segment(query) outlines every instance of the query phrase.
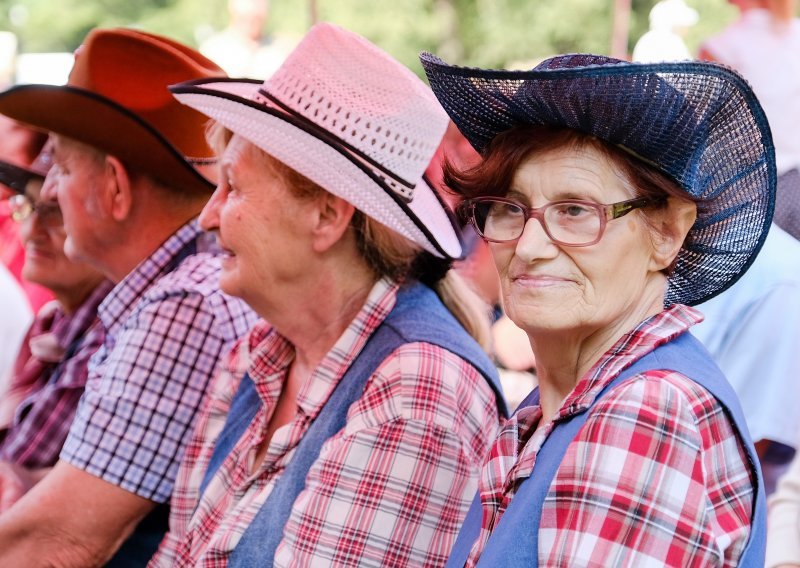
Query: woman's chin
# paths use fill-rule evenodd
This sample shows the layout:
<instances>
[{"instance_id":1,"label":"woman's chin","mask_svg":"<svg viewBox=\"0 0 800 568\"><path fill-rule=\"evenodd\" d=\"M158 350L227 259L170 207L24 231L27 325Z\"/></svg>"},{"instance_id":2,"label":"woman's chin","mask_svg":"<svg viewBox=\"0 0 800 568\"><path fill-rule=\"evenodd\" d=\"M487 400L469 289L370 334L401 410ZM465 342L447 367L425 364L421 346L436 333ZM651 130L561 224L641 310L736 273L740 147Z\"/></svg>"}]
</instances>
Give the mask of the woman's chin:
<instances>
[{"instance_id":1,"label":"woman's chin","mask_svg":"<svg viewBox=\"0 0 800 568\"><path fill-rule=\"evenodd\" d=\"M221 291L230 296L240 297L240 286L237 272L231 267L227 268L224 265L220 274L219 285Z\"/></svg>"},{"instance_id":2,"label":"woman's chin","mask_svg":"<svg viewBox=\"0 0 800 568\"><path fill-rule=\"evenodd\" d=\"M528 297L524 303L506 299L506 308L505 312L514 323L530 335L546 332L551 333L566 330L578 323L574 321L575 308L579 302L573 293L550 297L542 297L532 301Z\"/></svg>"}]
</instances>

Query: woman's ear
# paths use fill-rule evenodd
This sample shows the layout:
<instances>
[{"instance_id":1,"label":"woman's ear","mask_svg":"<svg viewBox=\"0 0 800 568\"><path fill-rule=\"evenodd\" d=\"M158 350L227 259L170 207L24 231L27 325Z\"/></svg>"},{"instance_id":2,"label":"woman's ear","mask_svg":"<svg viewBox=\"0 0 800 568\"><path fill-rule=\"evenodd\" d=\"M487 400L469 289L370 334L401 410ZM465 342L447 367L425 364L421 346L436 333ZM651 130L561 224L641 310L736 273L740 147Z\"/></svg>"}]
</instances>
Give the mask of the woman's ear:
<instances>
[{"instance_id":1,"label":"woman's ear","mask_svg":"<svg viewBox=\"0 0 800 568\"><path fill-rule=\"evenodd\" d=\"M342 237L348 229L355 210L354 206L342 198L323 191L315 201L317 206L315 210L314 223L312 229L313 247L316 252L323 252L336 244Z\"/></svg>"},{"instance_id":2,"label":"woman's ear","mask_svg":"<svg viewBox=\"0 0 800 568\"><path fill-rule=\"evenodd\" d=\"M650 220L653 248L653 255L651 260L650 269L654 271L662 271L670 266L678 254L685 240L686 236L696 220L697 214L697 207L695 203L689 200L670 197L666 207L648 213Z\"/></svg>"},{"instance_id":3,"label":"woman's ear","mask_svg":"<svg viewBox=\"0 0 800 568\"><path fill-rule=\"evenodd\" d=\"M127 170L122 162L115 157L107 154L105 157L106 175L105 184L105 202L111 216L116 222L121 222L127 219L131 213L132 203L132 186L130 177Z\"/></svg>"}]
</instances>

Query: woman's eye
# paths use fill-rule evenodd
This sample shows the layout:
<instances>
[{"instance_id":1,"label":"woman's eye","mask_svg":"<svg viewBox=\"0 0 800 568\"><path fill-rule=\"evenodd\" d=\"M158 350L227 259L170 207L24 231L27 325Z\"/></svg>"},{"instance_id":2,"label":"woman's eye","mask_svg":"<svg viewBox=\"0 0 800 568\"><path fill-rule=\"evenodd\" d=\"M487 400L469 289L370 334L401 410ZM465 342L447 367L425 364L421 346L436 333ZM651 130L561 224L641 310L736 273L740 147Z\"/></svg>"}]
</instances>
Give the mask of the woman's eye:
<instances>
[{"instance_id":1,"label":"woman's eye","mask_svg":"<svg viewBox=\"0 0 800 568\"><path fill-rule=\"evenodd\" d=\"M574 218L578 218L590 213L591 213L591 208L578 204L566 204L559 207L558 210L559 214L566 217Z\"/></svg>"},{"instance_id":2,"label":"woman's eye","mask_svg":"<svg viewBox=\"0 0 800 568\"><path fill-rule=\"evenodd\" d=\"M514 204L506 203L498 203L493 207L494 211L493 210L494 214L506 216L517 216L523 214L523 209L519 206Z\"/></svg>"}]
</instances>

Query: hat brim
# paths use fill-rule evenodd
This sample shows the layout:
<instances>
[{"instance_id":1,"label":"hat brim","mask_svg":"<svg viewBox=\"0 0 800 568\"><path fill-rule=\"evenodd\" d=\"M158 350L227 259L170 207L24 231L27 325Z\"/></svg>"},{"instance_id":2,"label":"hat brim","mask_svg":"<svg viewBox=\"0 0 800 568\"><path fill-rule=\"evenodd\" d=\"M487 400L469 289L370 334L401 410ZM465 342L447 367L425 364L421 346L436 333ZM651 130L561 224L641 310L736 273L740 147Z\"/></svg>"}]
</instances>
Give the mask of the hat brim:
<instances>
[{"instance_id":1,"label":"hat brim","mask_svg":"<svg viewBox=\"0 0 800 568\"><path fill-rule=\"evenodd\" d=\"M211 118L333 194L346 200L362 212L438 257L456 259L462 256L462 244L454 222L436 192L421 178L415 187L412 200L407 203L393 192L382 186L364 166L359 166L336 149L293 122L291 117L278 109L253 100L263 82L237 79L202 79L173 85L170 89L179 101Z\"/></svg>"},{"instance_id":2,"label":"hat brim","mask_svg":"<svg viewBox=\"0 0 800 568\"><path fill-rule=\"evenodd\" d=\"M419 56L433 92L458 128L477 151L483 153L496 135L520 125L547 125L579 130L617 146L669 176L691 197L698 201L698 216L670 276L664 304L681 303L691 305L702 303L733 285L753 262L766 237L772 219L777 178L773 144L766 116L751 89L741 77L723 66L696 62L641 64L585 64L551 68L546 64L529 71L484 70L449 65L430 53ZM579 55L561 56L590 62L604 58Z\"/></svg>"},{"instance_id":3,"label":"hat brim","mask_svg":"<svg viewBox=\"0 0 800 568\"><path fill-rule=\"evenodd\" d=\"M83 89L67 86L39 85L19 85L0 93L0 113L32 127L67 137L96 148L120 159L127 165L171 187L206 193L213 190L214 184L201 175L171 143L147 122L122 106L104 97Z\"/></svg>"},{"instance_id":4,"label":"hat brim","mask_svg":"<svg viewBox=\"0 0 800 568\"><path fill-rule=\"evenodd\" d=\"M29 182L34 179L44 180L44 175L33 170L12 164L6 161L0 161L0 183L8 187L17 193L24 194Z\"/></svg>"}]
</instances>

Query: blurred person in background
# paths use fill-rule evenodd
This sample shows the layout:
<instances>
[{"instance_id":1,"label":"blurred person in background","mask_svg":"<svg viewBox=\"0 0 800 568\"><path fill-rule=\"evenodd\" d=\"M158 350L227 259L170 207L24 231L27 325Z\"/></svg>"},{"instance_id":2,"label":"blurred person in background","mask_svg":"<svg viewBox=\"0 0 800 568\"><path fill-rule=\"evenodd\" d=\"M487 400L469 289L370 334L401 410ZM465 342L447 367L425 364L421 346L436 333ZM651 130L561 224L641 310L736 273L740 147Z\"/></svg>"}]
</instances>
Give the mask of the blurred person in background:
<instances>
[{"instance_id":1,"label":"blurred person in background","mask_svg":"<svg viewBox=\"0 0 800 568\"><path fill-rule=\"evenodd\" d=\"M200 51L223 68L230 77L268 77L277 69L293 47L292 41L273 35L265 35L265 28L269 20L270 0L228 0L229 23L225 29L201 42Z\"/></svg>"},{"instance_id":2,"label":"blurred person in background","mask_svg":"<svg viewBox=\"0 0 800 568\"><path fill-rule=\"evenodd\" d=\"M166 532L169 502L177 470L210 381L220 358L256 319L244 303L219 291L219 251L198 226L197 216L213 190L213 185L197 168L214 160L204 136L206 118L176 102L166 87L181 80L224 76L222 69L196 51L168 38L131 29L93 29L77 52L67 85L19 85L0 93L0 113L54 134L53 166L48 173L40 199L49 204L55 200L63 216L65 253L71 260L87 262L115 284L97 310L105 335L102 346L90 360L85 390L57 464L37 484L0 517L0 565L115 566L144 566Z\"/></svg>"},{"instance_id":3,"label":"blurred person in background","mask_svg":"<svg viewBox=\"0 0 800 568\"><path fill-rule=\"evenodd\" d=\"M220 282L223 289L246 300L264 318L235 348L225 371L221 373L181 469L172 502L170 529L152 566L434 566L443 564L476 486L477 472L505 410L494 367L476 339L488 336L488 320L477 299L449 266L463 253L456 224L422 176L449 122L428 88L416 75L359 35L326 23L313 27L280 68L267 81L194 81L172 87L178 99L214 118L230 137L222 152L219 186L199 218L226 251Z\"/></svg>"},{"instance_id":4,"label":"blurred person in background","mask_svg":"<svg viewBox=\"0 0 800 568\"><path fill-rule=\"evenodd\" d=\"M800 135L800 23L796 16L797 0L728 0L740 9L740 18L719 34L708 39L702 44L699 55L701 59L717 61L738 70L752 86L768 117L774 142L779 179L776 200L774 222L796 239L800 239Z\"/></svg>"},{"instance_id":5,"label":"blurred person in background","mask_svg":"<svg viewBox=\"0 0 800 568\"><path fill-rule=\"evenodd\" d=\"M15 193L8 188L0 185L0 262L5 265L24 290L33 313L37 313L43 305L53 299L52 292L38 284L26 280L22 275L22 271L25 259L24 247L20 239L19 226L11 217L10 205L7 199ZM13 166L28 167L40 152L47 138L46 134L19 123L0 114L0 160Z\"/></svg>"},{"instance_id":6,"label":"blurred person in background","mask_svg":"<svg viewBox=\"0 0 800 568\"><path fill-rule=\"evenodd\" d=\"M661 0L652 7L649 16L650 29L636 42L632 55L633 61L640 62L676 61L692 59L692 55L685 43L684 38L689 28L695 25L698 20L698 12L690 7L682 0Z\"/></svg>"},{"instance_id":7,"label":"blurred person in background","mask_svg":"<svg viewBox=\"0 0 800 568\"><path fill-rule=\"evenodd\" d=\"M778 482L777 489L769 500L769 515L767 549L765 568L800 568L800 456L796 456L787 471Z\"/></svg>"},{"instance_id":8,"label":"blurred person in background","mask_svg":"<svg viewBox=\"0 0 800 568\"><path fill-rule=\"evenodd\" d=\"M47 287L56 298L39 311L17 356L8 388L0 395L0 513L6 510L43 477L56 462L72 422L87 379L88 360L103 342L104 332L97 318L97 308L112 286L100 272L84 263L70 261L63 252L65 236L61 213L57 203L43 200L41 194L44 178L52 163L52 145L48 144L28 169L0 162L0 182L18 192L9 198L13 220L20 224L20 233L26 252L22 275L25 279Z\"/></svg>"},{"instance_id":9,"label":"blurred person in background","mask_svg":"<svg viewBox=\"0 0 800 568\"><path fill-rule=\"evenodd\" d=\"M5 390L10 379L10 371L21 343L32 320L32 313L23 290L13 276L6 267L0 264L0 310L2 314L0 321L0 397Z\"/></svg>"},{"instance_id":10,"label":"blurred person in background","mask_svg":"<svg viewBox=\"0 0 800 568\"><path fill-rule=\"evenodd\" d=\"M738 393L764 469L767 493L774 489L776 480L786 468L797 448L800 416L795 407L800 398L800 356L800 328L797 324L800 310L800 201L800 21L794 17L796 0L729 0L741 11L739 19L719 34L704 41L700 51L700 58L721 62L741 72L752 86L768 117L775 147L778 181L773 226L758 257L744 278L729 290L697 308L705 315L705 321L696 328L696 335L707 347Z\"/></svg>"},{"instance_id":11,"label":"blurred person in background","mask_svg":"<svg viewBox=\"0 0 800 568\"><path fill-rule=\"evenodd\" d=\"M707 348L728 379L738 395L762 465L767 496L773 492L777 480L786 469L797 449L800 417L797 407L800 402L800 269L800 242L773 223L762 249L747 273L727 291L696 307L703 313L705 320L694 328L694 334Z\"/></svg>"},{"instance_id":12,"label":"blurred person in background","mask_svg":"<svg viewBox=\"0 0 800 568\"><path fill-rule=\"evenodd\" d=\"M695 62L639 64L588 54L556 56L527 71L495 71L451 66L431 54L421 54L422 63L435 94L463 134L482 155L481 165L465 171L447 167L444 181L465 199L458 210L489 243L500 276L506 314L528 334L536 359L538 387L503 427L482 470L477 493L447 566L604 566L608 565L757 566L763 563L766 525L765 499L756 455L736 395L701 344L687 330L703 318L692 306L720 292L741 276L760 249L771 219L776 179L769 129L758 101L741 77L723 66Z\"/></svg>"}]
</instances>

